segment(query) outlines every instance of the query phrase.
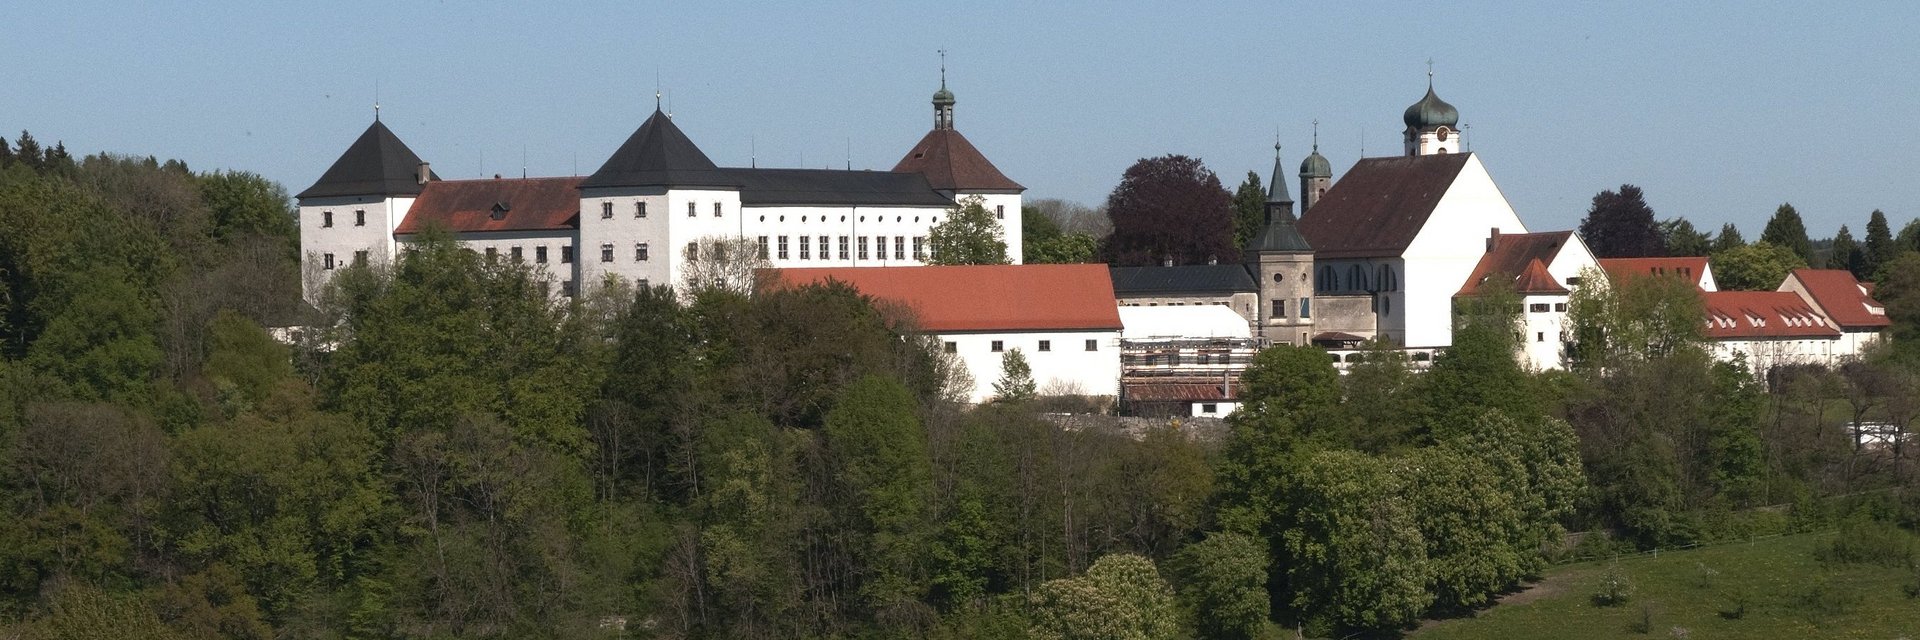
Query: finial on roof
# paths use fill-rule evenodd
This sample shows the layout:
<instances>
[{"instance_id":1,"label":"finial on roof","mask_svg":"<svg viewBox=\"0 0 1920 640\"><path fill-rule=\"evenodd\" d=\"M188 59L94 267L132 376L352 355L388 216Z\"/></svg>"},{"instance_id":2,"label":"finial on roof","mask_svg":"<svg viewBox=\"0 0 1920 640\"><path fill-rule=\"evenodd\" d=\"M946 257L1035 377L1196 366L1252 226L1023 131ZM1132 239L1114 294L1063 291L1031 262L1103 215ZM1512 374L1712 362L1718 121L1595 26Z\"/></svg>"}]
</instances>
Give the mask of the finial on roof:
<instances>
[{"instance_id":1,"label":"finial on roof","mask_svg":"<svg viewBox=\"0 0 1920 640\"><path fill-rule=\"evenodd\" d=\"M1282 147L1278 131L1276 131L1274 149L1276 153L1276 160L1280 155Z\"/></svg>"},{"instance_id":2,"label":"finial on roof","mask_svg":"<svg viewBox=\"0 0 1920 640\"><path fill-rule=\"evenodd\" d=\"M373 106L375 119L376 123L380 121L380 114L381 106L377 98Z\"/></svg>"},{"instance_id":3,"label":"finial on roof","mask_svg":"<svg viewBox=\"0 0 1920 640\"><path fill-rule=\"evenodd\" d=\"M1427 61L1429 84L1431 89L1433 85L1434 69L1433 71L1434 61L1430 56Z\"/></svg>"},{"instance_id":4,"label":"finial on roof","mask_svg":"<svg viewBox=\"0 0 1920 640\"><path fill-rule=\"evenodd\" d=\"M945 64L946 50L943 48L938 50L939 55L941 60L940 64L941 82L941 88L946 89L945 74Z\"/></svg>"},{"instance_id":5,"label":"finial on roof","mask_svg":"<svg viewBox=\"0 0 1920 640\"><path fill-rule=\"evenodd\" d=\"M657 86L656 91L656 109L657 111L661 110L662 106L662 94L661 90Z\"/></svg>"},{"instance_id":6,"label":"finial on roof","mask_svg":"<svg viewBox=\"0 0 1920 640\"><path fill-rule=\"evenodd\" d=\"M1312 122L1313 140L1312 150L1317 154L1318 148L1318 120L1315 118Z\"/></svg>"}]
</instances>

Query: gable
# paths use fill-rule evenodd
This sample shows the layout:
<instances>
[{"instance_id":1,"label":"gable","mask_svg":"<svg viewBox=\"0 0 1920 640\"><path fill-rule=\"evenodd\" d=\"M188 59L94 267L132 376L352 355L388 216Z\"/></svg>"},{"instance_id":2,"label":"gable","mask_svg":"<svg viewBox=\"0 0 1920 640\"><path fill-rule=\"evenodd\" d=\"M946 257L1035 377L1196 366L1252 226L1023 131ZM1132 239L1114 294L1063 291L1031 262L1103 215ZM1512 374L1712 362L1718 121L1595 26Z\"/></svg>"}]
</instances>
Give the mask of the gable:
<instances>
[{"instance_id":1,"label":"gable","mask_svg":"<svg viewBox=\"0 0 1920 640\"><path fill-rule=\"evenodd\" d=\"M1448 186L1421 227L1416 230L1416 236L1403 251L1402 255L1412 257L1476 259L1483 250L1486 240L1496 228L1503 234L1526 234L1527 230L1483 166L1473 154L1461 154L1463 164L1452 184Z\"/></svg>"},{"instance_id":2,"label":"gable","mask_svg":"<svg viewBox=\"0 0 1920 640\"><path fill-rule=\"evenodd\" d=\"M1472 158L1471 154L1369 158L1360 160L1309 209L1299 223L1299 232L1316 251L1316 257L1336 259L1399 256L1412 244Z\"/></svg>"}]
</instances>

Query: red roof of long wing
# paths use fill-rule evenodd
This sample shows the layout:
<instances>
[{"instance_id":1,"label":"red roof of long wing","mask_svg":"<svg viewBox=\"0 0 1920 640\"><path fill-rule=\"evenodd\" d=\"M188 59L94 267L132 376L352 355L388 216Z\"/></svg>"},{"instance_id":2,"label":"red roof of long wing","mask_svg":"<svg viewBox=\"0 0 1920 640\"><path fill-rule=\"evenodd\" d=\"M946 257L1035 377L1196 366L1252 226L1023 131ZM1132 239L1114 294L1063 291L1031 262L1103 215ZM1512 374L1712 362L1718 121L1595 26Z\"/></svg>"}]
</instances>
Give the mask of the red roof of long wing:
<instances>
[{"instance_id":1,"label":"red roof of long wing","mask_svg":"<svg viewBox=\"0 0 1920 640\"><path fill-rule=\"evenodd\" d=\"M1874 328L1890 326L1890 321L1886 315L1884 305L1872 298L1870 293L1849 271L1836 269L1816 269L1805 268L1793 270L1792 276L1798 279L1814 300L1838 325L1849 328Z\"/></svg>"},{"instance_id":2,"label":"red roof of long wing","mask_svg":"<svg viewBox=\"0 0 1920 640\"><path fill-rule=\"evenodd\" d=\"M1701 293L1707 316L1706 336L1712 339L1767 338L1831 338L1840 336L1840 332L1827 323L1822 315L1806 303L1797 293L1776 291L1719 291Z\"/></svg>"},{"instance_id":3,"label":"red roof of long wing","mask_svg":"<svg viewBox=\"0 0 1920 640\"><path fill-rule=\"evenodd\" d=\"M419 233L432 223L454 232L564 231L577 227L580 199L578 188L581 177L497 179L442 181L429 182L396 230L397 234ZM503 209L496 220L495 207Z\"/></svg>"},{"instance_id":4,"label":"red roof of long wing","mask_svg":"<svg viewBox=\"0 0 1920 640\"><path fill-rule=\"evenodd\" d=\"M915 311L923 329L932 332L1032 331L1044 330L1120 330L1121 324L1107 267L1100 264L1048 265L1010 265L808 268L776 269L780 281L793 285L840 281L874 297L904 303Z\"/></svg>"},{"instance_id":5,"label":"red roof of long wing","mask_svg":"<svg viewBox=\"0 0 1920 640\"><path fill-rule=\"evenodd\" d=\"M1654 258L1607 258L1598 260L1599 266L1606 272L1610 279L1617 281L1633 277L1650 276L1667 276L1684 277L1698 284L1708 270L1708 257L1656 257Z\"/></svg>"}]
</instances>

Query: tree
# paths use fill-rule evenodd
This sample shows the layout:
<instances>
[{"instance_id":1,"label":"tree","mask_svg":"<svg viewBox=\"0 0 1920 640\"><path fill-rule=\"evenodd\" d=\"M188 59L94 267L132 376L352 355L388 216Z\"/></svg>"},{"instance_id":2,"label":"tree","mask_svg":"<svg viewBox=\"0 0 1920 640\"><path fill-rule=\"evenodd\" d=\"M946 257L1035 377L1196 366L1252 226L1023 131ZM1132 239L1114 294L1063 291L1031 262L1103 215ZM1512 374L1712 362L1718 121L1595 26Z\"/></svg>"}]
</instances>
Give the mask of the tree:
<instances>
[{"instance_id":1,"label":"tree","mask_svg":"<svg viewBox=\"0 0 1920 640\"><path fill-rule=\"evenodd\" d=\"M1225 640L1253 640L1269 626L1270 598L1266 588L1269 559L1264 542L1242 534L1215 532L1184 548L1174 556L1172 565L1178 586L1177 594L1204 637Z\"/></svg>"},{"instance_id":2,"label":"tree","mask_svg":"<svg viewBox=\"0 0 1920 640\"><path fill-rule=\"evenodd\" d=\"M1586 494L1588 484L1583 467L1580 438L1568 423L1552 418L1515 419L1497 410L1487 410L1439 434L1438 447L1485 463L1485 474L1475 474L1460 481L1474 482L1483 477L1510 495L1512 505L1518 512L1518 526L1503 529L1507 544L1516 554L1521 572L1530 573L1544 569L1543 551L1561 537L1560 520L1569 517Z\"/></svg>"},{"instance_id":3,"label":"tree","mask_svg":"<svg viewBox=\"0 0 1920 640\"><path fill-rule=\"evenodd\" d=\"M1022 211L1030 209L1051 220L1063 234L1082 234L1096 239L1106 237L1112 230L1111 221L1103 211L1078 203L1055 198L1042 198L1027 202Z\"/></svg>"},{"instance_id":4,"label":"tree","mask_svg":"<svg viewBox=\"0 0 1920 640\"><path fill-rule=\"evenodd\" d=\"M1473 298L1459 300L1452 345L1434 358L1423 385L1427 415L1423 423L1428 429L1441 429L1449 424L1469 420L1485 408L1495 408L1514 416L1530 417L1541 413L1544 402L1540 390L1516 357L1521 346L1516 329L1519 322L1520 301L1513 293L1495 288Z\"/></svg>"},{"instance_id":5,"label":"tree","mask_svg":"<svg viewBox=\"0 0 1920 640\"><path fill-rule=\"evenodd\" d=\"M1246 178L1235 191L1233 198L1234 220L1234 242L1236 247L1245 247L1259 232L1265 225L1266 194L1260 177L1257 172L1249 171Z\"/></svg>"},{"instance_id":6,"label":"tree","mask_svg":"<svg viewBox=\"0 0 1920 640\"><path fill-rule=\"evenodd\" d=\"M1425 547L1429 580L1428 589L1434 596L1437 609L1465 610L1487 604L1496 593L1520 580L1527 567L1521 556L1535 551L1517 545L1526 523L1512 491L1486 462L1450 447L1428 447L1405 453L1392 460L1393 473L1404 483L1405 503L1410 506Z\"/></svg>"},{"instance_id":7,"label":"tree","mask_svg":"<svg viewBox=\"0 0 1920 640\"><path fill-rule=\"evenodd\" d=\"M1426 545L1400 483L1405 482L1378 459L1353 451L1325 451L1306 457L1286 491L1286 503L1293 517L1282 533L1282 551L1275 564L1285 569L1288 608L1316 634L1345 629L1370 630L1395 628L1414 620L1434 599L1426 589L1429 573Z\"/></svg>"},{"instance_id":8,"label":"tree","mask_svg":"<svg viewBox=\"0 0 1920 640\"><path fill-rule=\"evenodd\" d=\"M1008 264L1007 249L1002 230L993 213L985 208L983 199L976 195L964 199L948 211L946 220L934 226L929 233L930 256L928 264L949 265Z\"/></svg>"},{"instance_id":9,"label":"tree","mask_svg":"<svg viewBox=\"0 0 1920 640\"><path fill-rule=\"evenodd\" d=\"M1870 276L1866 269L1864 252L1860 250L1847 226L1843 224L1832 240L1826 265L1827 269L1846 269L1858 279L1866 279Z\"/></svg>"},{"instance_id":10,"label":"tree","mask_svg":"<svg viewBox=\"0 0 1920 640\"><path fill-rule=\"evenodd\" d=\"M1424 378L1414 373L1407 353L1384 340L1375 339L1363 344L1359 362L1350 365L1342 379L1345 392L1343 406L1351 417L1352 435L1347 439L1351 446L1367 452L1378 454L1410 444L1409 434L1413 431L1424 411L1419 386Z\"/></svg>"},{"instance_id":11,"label":"tree","mask_svg":"<svg viewBox=\"0 0 1920 640\"><path fill-rule=\"evenodd\" d=\"M1037 394L1036 386L1029 363L1019 348L1013 348L1004 353L1002 359L1002 377L993 384L995 402L1013 404L1025 403L1034 399Z\"/></svg>"},{"instance_id":12,"label":"tree","mask_svg":"<svg viewBox=\"0 0 1920 640\"><path fill-rule=\"evenodd\" d=\"M1579 226L1579 233L1597 258L1622 258L1660 256L1665 254L1661 229L1655 220L1655 212L1646 204L1641 188L1630 184L1622 184L1618 191L1607 190L1595 195L1589 210Z\"/></svg>"},{"instance_id":13,"label":"tree","mask_svg":"<svg viewBox=\"0 0 1920 640\"><path fill-rule=\"evenodd\" d=\"M709 290L722 290L744 295L757 291L766 270L772 266L764 252L764 248L757 241L743 237L729 236L710 236L696 241L695 248L683 263L682 292L690 298Z\"/></svg>"},{"instance_id":14,"label":"tree","mask_svg":"<svg viewBox=\"0 0 1920 640\"><path fill-rule=\"evenodd\" d=\"M1792 205L1783 203L1776 210L1764 229L1760 241L1788 249L1800 258L1802 264L1812 264L1815 260L1814 250L1801 217Z\"/></svg>"},{"instance_id":15,"label":"tree","mask_svg":"<svg viewBox=\"0 0 1920 640\"><path fill-rule=\"evenodd\" d=\"M1712 248L1709 255L1717 255L1722 252L1747 245L1745 239L1735 224L1729 222L1724 224L1720 231L1714 238Z\"/></svg>"},{"instance_id":16,"label":"tree","mask_svg":"<svg viewBox=\"0 0 1920 640\"><path fill-rule=\"evenodd\" d=\"M1082 233L1064 233L1053 216L1034 206L1023 207L1022 226L1022 247L1023 261L1028 264L1059 264L1091 262L1097 254L1098 243L1093 236Z\"/></svg>"},{"instance_id":17,"label":"tree","mask_svg":"<svg viewBox=\"0 0 1920 640\"><path fill-rule=\"evenodd\" d=\"M1771 290L1777 287L1793 269L1807 267L1807 262L1791 249L1764 241L1720 252L1712 257L1711 264L1719 288L1725 290Z\"/></svg>"},{"instance_id":18,"label":"tree","mask_svg":"<svg viewBox=\"0 0 1920 640\"><path fill-rule=\"evenodd\" d=\"M1875 292L1875 296L1885 304L1887 314L1892 323L1891 332L1891 341L1895 355L1909 363L1920 363L1920 253L1905 252L1883 268L1883 278Z\"/></svg>"},{"instance_id":19,"label":"tree","mask_svg":"<svg viewBox=\"0 0 1920 640\"><path fill-rule=\"evenodd\" d=\"M1182 636L1178 608L1171 590L1149 559L1133 554L1114 554L1101 557L1082 576L1053 580L1041 585L1032 597L1033 621L1030 636L1042 640L1174 640Z\"/></svg>"},{"instance_id":20,"label":"tree","mask_svg":"<svg viewBox=\"0 0 1920 640\"><path fill-rule=\"evenodd\" d=\"M1862 248L1863 258L1863 271L1866 275L1861 280L1871 280L1877 278L1882 266L1891 260L1895 252L1895 247L1889 224L1885 215L1881 210L1876 209L1870 215Z\"/></svg>"},{"instance_id":21,"label":"tree","mask_svg":"<svg viewBox=\"0 0 1920 640\"><path fill-rule=\"evenodd\" d=\"M283 240L290 249L298 250L297 212L291 206L286 190L278 184L253 173L234 171L220 171L199 176L196 181L201 197L211 211L211 234L217 239L230 243L243 234L263 235Z\"/></svg>"},{"instance_id":22,"label":"tree","mask_svg":"<svg viewBox=\"0 0 1920 640\"><path fill-rule=\"evenodd\" d=\"M1667 357L1683 350L1704 348L1702 328L1705 324L1704 306L1697 286L1691 279L1675 277L1637 276L1610 281L1599 273L1582 273L1585 284L1574 291L1569 300L1568 328L1572 331L1574 363L1584 369L1599 371L1628 362Z\"/></svg>"},{"instance_id":23,"label":"tree","mask_svg":"<svg viewBox=\"0 0 1920 640\"><path fill-rule=\"evenodd\" d=\"M1692 223L1683 217L1666 220L1660 223L1666 255L1673 256L1707 256L1711 250L1713 238L1705 233L1697 230Z\"/></svg>"},{"instance_id":24,"label":"tree","mask_svg":"<svg viewBox=\"0 0 1920 640\"><path fill-rule=\"evenodd\" d=\"M897 382L869 375L847 387L826 419L825 435L837 483L848 494L855 553L864 569L858 573L861 594L876 611L919 599L925 592L924 558L928 555L931 535L927 506L931 498L931 467L925 433L917 417L916 403L911 393Z\"/></svg>"},{"instance_id":25,"label":"tree","mask_svg":"<svg viewBox=\"0 0 1920 640\"><path fill-rule=\"evenodd\" d=\"M1238 258L1233 239L1234 227L1231 196L1216 177L1199 159L1176 155L1139 160L1127 169L1107 200L1106 208L1114 230L1107 240L1106 256L1113 264L1127 266L1156 265L1167 259L1176 264L1205 264L1218 261L1232 261Z\"/></svg>"}]
</instances>

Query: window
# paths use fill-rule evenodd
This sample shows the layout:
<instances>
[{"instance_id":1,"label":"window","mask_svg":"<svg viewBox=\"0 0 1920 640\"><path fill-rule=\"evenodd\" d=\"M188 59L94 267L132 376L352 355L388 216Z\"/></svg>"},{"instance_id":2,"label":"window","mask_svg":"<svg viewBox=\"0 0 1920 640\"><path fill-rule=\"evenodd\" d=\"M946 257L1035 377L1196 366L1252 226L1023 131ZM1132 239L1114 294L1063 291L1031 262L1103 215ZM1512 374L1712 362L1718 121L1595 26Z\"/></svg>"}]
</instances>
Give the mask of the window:
<instances>
[{"instance_id":1,"label":"window","mask_svg":"<svg viewBox=\"0 0 1920 640\"><path fill-rule=\"evenodd\" d=\"M1381 314L1387 316L1391 316L1392 307L1391 298L1383 296L1380 299L1380 304Z\"/></svg>"},{"instance_id":2,"label":"window","mask_svg":"<svg viewBox=\"0 0 1920 640\"><path fill-rule=\"evenodd\" d=\"M1554 303L1554 310L1557 312L1566 312L1568 307L1567 303Z\"/></svg>"},{"instance_id":3,"label":"window","mask_svg":"<svg viewBox=\"0 0 1920 640\"><path fill-rule=\"evenodd\" d=\"M329 211L323 211L321 227L333 227L333 212Z\"/></svg>"},{"instance_id":4,"label":"window","mask_svg":"<svg viewBox=\"0 0 1920 640\"><path fill-rule=\"evenodd\" d=\"M365 226L366 214L365 210L355 210L355 226Z\"/></svg>"},{"instance_id":5,"label":"window","mask_svg":"<svg viewBox=\"0 0 1920 640\"><path fill-rule=\"evenodd\" d=\"M838 257L842 260L847 260L850 256L849 246L850 236L839 236L838 241Z\"/></svg>"},{"instance_id":6,"label":"window","mask_svg":"<svg viewBox=\"0 0 1920 640\"><path fill-rule=\"evenodd\" d=\"M1084 346L1084 350L1090 352L1097 351L1097 340L1093 339L1086 339Z\"/></svg>"},{"instance_id":7,"label":"window","mask_svg":"<svg viewBox=\"0 0 1920 640\"><path fill-rule=\"evenodd\" d=\"M917 236L913 238L913 255L915 260L924 261L925 259L924 242L925 238Z\"/></svg>"},{"instance_id":8,"label":"window","mask_svg":"<svg viewBox=\"0 0 1920 640\"><path fill-rule=\"evenodd\" d=\"M334 253L323 254L323 269L328 270L335 269L336 266Z\"/></svg>"},{"instance_id":9,"label":"window","mask_svg":"<svg viewBox=\"0 0 1920 640\"><path fill-rule=\"evenodd\" d=\"M498 253L496 247L485 247L485 257L488 262L493 262L497 257Z\"/></svg>"},{"instance_id":10,"label":"window","mask_svg":"<svg viewBox=\"0 0 1920 640\"><path fill-rule=\"evenodd\" d=\"M1350 266L1348 278L1349 282L1348 287L1353 290L1368 290L1367 272L1359 265Z\"/></svg>"},{"instance_id":11,"label":"window","mask_svg":"<svg viewBox=\"0 0 1920 640\"><path fill-rule=\"evenodd\" d=\"M647 217L647 203L644 201L636 201L634 204L634 218L638 219Z\"/></svg>"},{"instance_id":12,"label":"window","mask_svg":"<svg viewBox=\"0 0 1920 640\"><path fill-rule=\"evenodd\" d=\"M717 218L723 216L723 206L721 202L715 202L713 205L713 216Z\"/></svg>"},{"instance_id":13,"label":"window","mask_svg":"<svg viewBox=\"0 0 1920 640\"><path fill-rule=\"evenodd\" d=\"M685 254L686 260L690 262L697 261L699 258L699 246L697 242L689 242L686 247Z\"/></svg>"},{"instance_id":14,"label":"window","mask_svg":"<svg viewBox=\"0 0 1920 640\"><path fill-rule=\"evenodd\" d=\"M1577 276L1567 277L1566 281L1568 285L1576 286L1580 285L1584 278Z\"/></svg>"},{"instance_id":15,"label":"window","mask_svg":"<svg viewBox=\"0 0 1920 640\"><path fill-rule=\"evenodd\" d=\"M1544 332L1536 332L1536 342L1544 342Z\"/></svg>"},{"instance_id":16,"label":"window","mask_svg":"<svg viewBox=\"0 0 1920 640\"><path fill-rule=\"evenodd\" d=\"M601 261L604 263L609 263L614 261L614 251L612 243L603 243L601 250Z\"/></svg>"},{"instance_id":17,"label":"window","mask_svg":"<svg viewBox=\"0 0 1920 640\"><path fill-rule=\"evenodd\" d=\"M613 204L611 201L602 202L601 219L611 219L613 216Z\"/></svg>"},{"instance_id":18,"label":"window","mask_svg":"<svg viewBox=\"0 0 1920 640\"><path fill-rule=\"evenodd\" d=\"M1311 318L1311 297L1301 297L1298 302L1299 316L1302 318Z\"/></svg>"},{"instance_id":19,"label":"window","mask_svg":"<svg viewBox=\"0 0 1920 640\"><path fill-rule=\"evenodd\" d=\"M696 203L692 202L687 202L687 217L697 217L697 207Z\"/></svg>"},{"instance_id":20,"label":"window","mask_svg":"<svg viewBox=\"0 0 1920 640\"><path fill-rule=\"evenodd\" d=\"M519 246L514 246L510 248L510 257L515 263L523 262L523 249Z\"/></svg>"},{"instance_id":21,"label":"window","mask_svg":"<svg viewBox=\"0 0 1920 640\"><path fill-rule=\"evenodd\" d=\"M570 298L576 296L576 290L574 281L570 280L564 280L562 283L562 295Z\"/></svg>"},{"instance_id":22,"label":"window","mask_svg":"<svg viewBox=\"0 0 1920 640\"><path fill-rule=\"evenodd\" d=\"M827 260L831 259L829 244L830 240L830 236L818 236L818 259L823 260Z\"/></svg>"},{"instance_id":23,"label":"window","mask_svg":"<svg viewBox=\"0 0 1920 640\"><path fill-rule=\"evenodd\" d=\"M1203 403L1201 406L1201 412L1207 414L1212 414L1217 413L1217 404L1213 403Z\"/></svg>"},{"instance_id":24,"label":"window","mask_svg":"<svg viewBox=\"0 0 1920 640\"><path fill-rule=\"evenodd\" d=\"M364 250L355 251L353 265L357 267L366 265L368 258L368 251Z\"/></svg>"},{"instance_id":25,"label":"window","mask_svg":"<svg viewBox=\"0 0 1920 640\"><path fill-rule=\"evenodd\" d=\"M759 236L757 240L758 254L759 259L764 260L769 258L769 236Z\"/></svg>"},{"instance_id":26,"label":"window","mask_svg":"<svg viewBox=\"0 0 1920 640\"><path fill-rule=\"evenodd\" d=\"M999 340L992 340L990 346L992 352L998 353L1003 351L1003 341Z\"/></svg>"},{"instance_id":27,"label":"window","mask_svg":"<svg viewBox=\"0 0 1920 640\"><path fill-rule=\"evenodd\" d=\"M1051 340L1039 340L1037 348L1039 352L1051 352Z\"/></svg>"},{"instance_id":28,"label":"window","mask_svg":"<svg viewBox=\"0 0 1920 640\"><path fill-rule=\"evenodd\" d=\"M897 235L894 239L894 260L903 260L906 258L905 251L905 237Z\"/></svg>"},{"instance_id":29,"label":"window","mask_svg":"<svg viewBox=\"0 0 1920 640\"><path fill-rule=\"evenodd\" d=\"M1548 312L1550 308L1550 305L1546 303L1533 303L1529 305L1528 311L1532 313L1541 313Z\"/></svg>"},{"instance_id":30,"label":"window","mask_svg":"<svg viewBox=\"0 0 1920 640\"><path fill-rule=\"evenodd\" d=\"M868 237L864 236L857 237L857 251L859 260L869 260Z\"/></svg>"},{"instance_id":31,"label":"window","mask_svg":"<svg viewBox=\"0 0 1920 640\"><path fill-rule=\"evenodd\" d=\"M569 245L563 245L561 248L561 263L566 264L571 264L574 260L574 256L573 247Z\"/></svg>"},{"instance_id":32,"label":"window","mask_svg":"<svg viewBox=\"0 0 1920 640\"><path fill-rule=\"evenodd\" d=\"M650 287L649 279L643 278L637 278L636 281L636 287L640 289L646 289Z\"/></svg>"},{"instance_id":33,"label":"window","mask_svg":"<svg viewBox=\"0 0 1920 640\"><path fill-rule=\"evenodd\" d=\"M548 251L546 246L539 246L535 248L535 262L538 264L546 264L548 261Z\"/></svg>"},{"instance_id":34,"label":"window","mask_svg":"<svg viewBox=\"0 0 1920 640\"><path fill-rule=\"evenodd\" d=\"M1004 205L995 205L996 217L998 219L1004 219L1004 215L1005 211Z\"/></svg>"},{"instance_id":35,"label":"window","mask_svg":"<svg viewBox=\"0 0 1920 640\"><path fill-rule=\"evenodd\" d=\"M810 248L811 236L803 236L799 236L798 255L799 259L804 260L810 259Z\"/></svg>"},{"instance_id":36,"label":"window","mask_svg":"<svg viewBox=\"0 0 1920 640\"><path fill-rule=\"evenodd\" d=\"M650 247L648 243L636 243L635 248L635 261L648 261L650 257Z\"/></svg>"},{"instance_id":37,"label":"window","mask_svg":"<svg viewBox=\"0 0 1920 640\"><path fill-rule=\"evenodd\" d=\"M1270 317L1275 318L1284 318L1286 315L1285 304L1286 306L1286 300L1274 300L1272 303L1272 312Z\"/></svg>"},{"instance_id":38,"label":"window","mask_svg":"<svg viewBox=\"0 0 1920 640\"><path fill-rule=\"evenodd\" d=\"M945 353L957 353L957 343L952 341L948 341L944 343L944 349Z\"/></svg>"}]
</instances>

